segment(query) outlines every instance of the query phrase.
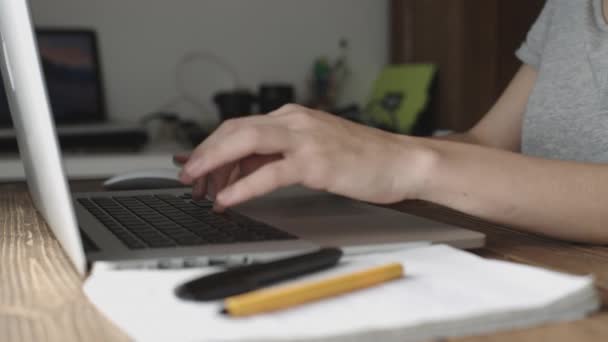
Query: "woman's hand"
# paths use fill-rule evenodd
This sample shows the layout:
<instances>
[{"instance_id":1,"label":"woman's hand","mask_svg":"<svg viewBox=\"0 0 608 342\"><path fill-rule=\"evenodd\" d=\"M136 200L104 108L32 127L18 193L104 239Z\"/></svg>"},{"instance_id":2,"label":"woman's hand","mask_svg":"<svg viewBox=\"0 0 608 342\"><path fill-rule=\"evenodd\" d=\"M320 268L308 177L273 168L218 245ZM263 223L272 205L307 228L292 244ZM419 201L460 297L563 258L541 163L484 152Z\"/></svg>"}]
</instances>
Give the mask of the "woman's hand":
<instances>
[{"instance_id":1,"label":"woman's hand","mask_svg":"<svg viewBox=\"0 0 608 342\"><path fill-rule=\"evenodd\" d=\"M425 181L428 168L433 163L434 155L414 138L392 134L350 122L323 112L312 110L296 105L287 105L268 115L254 116L226 121L188 156L176 156L176 162L184 164L180 177L184 184L194 184L193 195L200 198L207 193L215 197L219 208L232 206L270 192L278 188L296 184L373 203L390 203L415 197Z\"/></svg>"}]
</instances>

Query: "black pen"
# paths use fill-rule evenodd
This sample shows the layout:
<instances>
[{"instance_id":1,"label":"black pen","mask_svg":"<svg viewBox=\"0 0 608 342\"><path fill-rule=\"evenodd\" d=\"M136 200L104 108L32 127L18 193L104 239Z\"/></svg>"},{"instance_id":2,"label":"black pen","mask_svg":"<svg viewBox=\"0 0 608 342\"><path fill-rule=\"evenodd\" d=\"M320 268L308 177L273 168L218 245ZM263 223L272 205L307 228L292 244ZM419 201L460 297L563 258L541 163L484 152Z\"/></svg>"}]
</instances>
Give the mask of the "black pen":
<instances>
[{"instance_id":1,"label":"black pen","mask_svg":"<svg viewBox=\"0 0 608 342\"><path fill-rule=\"evenodd\" d=\"M243 266L201 277L178 286L174 292L179 298L196 301L212 301L252 291L282 281L329 268L337 264L344 253L339 248L324 248L317 251L264 263Z\"/></svg>"}]
</instances>

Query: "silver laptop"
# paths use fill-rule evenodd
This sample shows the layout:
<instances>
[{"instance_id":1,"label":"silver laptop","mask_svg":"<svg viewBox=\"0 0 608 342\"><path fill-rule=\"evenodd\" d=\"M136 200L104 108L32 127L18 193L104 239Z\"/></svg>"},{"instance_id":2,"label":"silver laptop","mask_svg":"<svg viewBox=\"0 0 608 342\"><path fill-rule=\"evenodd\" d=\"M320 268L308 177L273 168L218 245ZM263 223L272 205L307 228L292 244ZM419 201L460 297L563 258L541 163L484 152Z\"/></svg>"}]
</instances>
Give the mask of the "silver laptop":
<instances>
[{"instance_id":1,"label":"silver laptop","mask_svg":"<svg viewBox=\"0 0 608 342\"><path fill-rule=\"evenodd\" d=\"M70 194L61 160L53 121L43 81L40 62L34 38L31 20L26 0L0 0L0 31L2 42L2 72L30 192L36 207L45 219L78 271L83 275L94 261L103 261L118 268L145 267L182 267L221 263L238 264L312 250L328 245L372 249L384 246L404 246L426 242L433 243L447 243L460 248L474 248L484 245L484 235L479 233L328 194L295 187L281 190L260 199L252 201L224 214L214 214L209 201L192 201L188 189L176 189L152 191L108 192Z\"/></svg>"}]
</instances>

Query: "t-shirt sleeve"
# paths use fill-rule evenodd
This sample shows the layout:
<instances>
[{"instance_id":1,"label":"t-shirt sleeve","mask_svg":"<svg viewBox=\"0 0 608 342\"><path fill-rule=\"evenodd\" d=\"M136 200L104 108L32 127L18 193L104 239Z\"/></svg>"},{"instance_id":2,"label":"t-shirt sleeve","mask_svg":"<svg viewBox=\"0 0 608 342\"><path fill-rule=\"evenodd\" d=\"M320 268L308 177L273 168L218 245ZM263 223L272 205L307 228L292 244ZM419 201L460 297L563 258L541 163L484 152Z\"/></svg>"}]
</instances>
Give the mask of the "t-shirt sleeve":
<instances>
[{"instance_id":1,"label":"t-shirt sleeve","mask_svg":"<svg viewBox=\"0 0 608 342\"><path fill-rule=\"evenodd\" d=\"M516 56L524 63L528 64L538 69L540 65L547 36L552 19L555 5L554 4L554 0L547 0L540 15L529 31L526 39L521 46L516 52Z\"/></svg>"}]
</instances>

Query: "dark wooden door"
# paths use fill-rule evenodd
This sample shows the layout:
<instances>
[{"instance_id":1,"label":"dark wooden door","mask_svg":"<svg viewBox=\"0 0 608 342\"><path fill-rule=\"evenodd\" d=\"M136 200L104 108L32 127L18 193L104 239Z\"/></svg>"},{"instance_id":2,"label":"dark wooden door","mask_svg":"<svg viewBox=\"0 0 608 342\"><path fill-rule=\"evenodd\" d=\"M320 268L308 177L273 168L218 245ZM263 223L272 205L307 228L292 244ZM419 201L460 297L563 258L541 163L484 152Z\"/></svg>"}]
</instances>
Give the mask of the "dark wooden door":
<instances>
[{"instance_id":1,"label":"dark wooden door","mask_svg":"<svg viewBox=\"0 0 608 342\"><path fill-rule=\"evenodd\" d=\"M438 128L463 131L474 125L489 109L506 86L521 63L514 57L514 51L525 38L527 31L538 15L545 0L391 0L391 58L393 63L432 62L439 66L439 79L436 98L434 120Z\"/></svg>"}]
</instances>

